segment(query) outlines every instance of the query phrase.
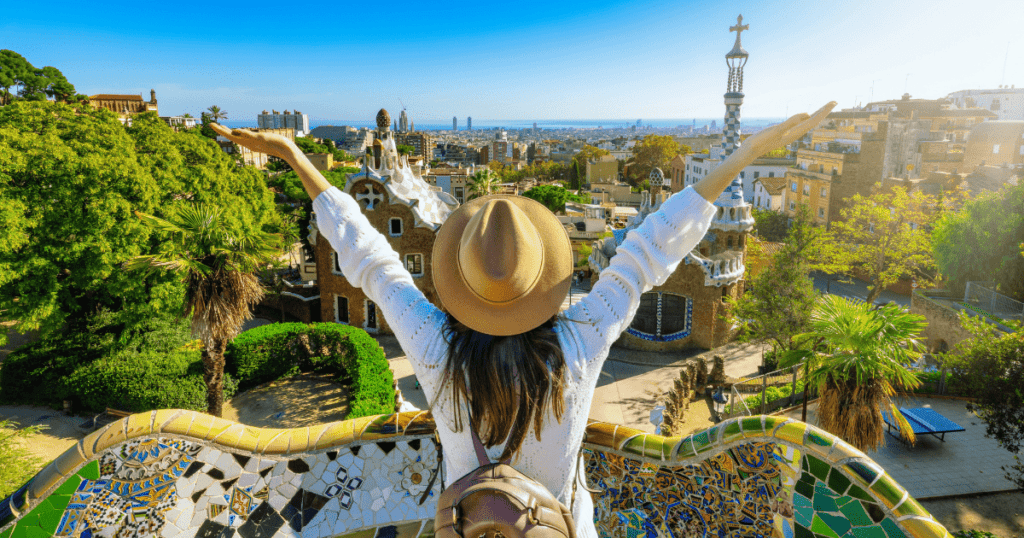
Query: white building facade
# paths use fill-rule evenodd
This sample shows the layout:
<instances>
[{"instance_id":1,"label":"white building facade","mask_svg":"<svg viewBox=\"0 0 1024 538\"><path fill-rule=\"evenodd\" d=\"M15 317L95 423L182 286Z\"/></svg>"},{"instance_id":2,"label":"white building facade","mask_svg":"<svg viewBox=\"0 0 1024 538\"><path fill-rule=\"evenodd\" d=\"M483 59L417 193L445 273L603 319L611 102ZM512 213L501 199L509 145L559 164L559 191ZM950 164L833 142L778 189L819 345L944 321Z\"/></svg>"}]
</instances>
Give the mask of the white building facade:
<instances>
[{"instance_id":1,"label":"white building facade","mask_svg":"<svg viewBox=\"0 0 1024 538\"><path fill-rule=\"evenodd\" d=\"M982 90L964 90L948 94L946 98L959 108L970 108L974 107L986 109L998 115L998 120L1024 120L1024 88L1019 89L1012 87Z\"/></svg>"},{"instance_id":2,"label":"white building facade","mask_svg":"<svg viewBox=\"0 0 1024 538\"><path fill-rule=\"evenodd\" d=\"M258 127L262 129L271 129L290 128L295 130L295 136L305 136L310 132L308 115L300 112L296 110L292 112L286 111L280 113L275 110L269 113L265 110L258 117Z\"/></svg>"}]
</instances>

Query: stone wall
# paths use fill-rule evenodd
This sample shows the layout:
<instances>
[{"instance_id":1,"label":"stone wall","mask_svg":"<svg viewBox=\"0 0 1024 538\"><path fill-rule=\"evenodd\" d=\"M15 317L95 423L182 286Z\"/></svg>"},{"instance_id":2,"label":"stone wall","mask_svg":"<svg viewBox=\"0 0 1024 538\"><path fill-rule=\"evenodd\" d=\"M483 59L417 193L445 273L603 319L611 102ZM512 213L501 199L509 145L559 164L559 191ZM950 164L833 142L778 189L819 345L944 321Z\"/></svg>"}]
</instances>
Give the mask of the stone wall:
<instances>
[{"instance_id":1,"label":"stone wall","mask_svg":"<svg viewBox=\"0 0 1024 538\"><path fill-rule=\"evenodd\" d=\"M940 351L951 349L960 342L970 337L970 333L961 326L958 316L959 311L943 304L933 299L957 299L944 290L930 290L923 292L919 291L911 294L911 303L910 312L925 316L928 323L927 327L921 332L921 339L929 352Z\"/></svg>"},{"instance_id":2,"label":"stone wall","mask_svg":"<svg viewBox=\"0 0 1024 538\"><path fill-rule=\"evenodd\" d=\"M253 428L192 411L164 410L133 415L89 435L42 470L31 482L0 503L0 538L29 536L222 537L432 536L440 481L434 479L439 451L430 412L417 411L358 419L289 430ZM595 524L600 536L686 536L779 537L844 536L888 538L947 538L950 534L879 466L861 452L824 431L797 421L771 415L730 420L688 437L663 437L612 424L590 422L583 454L587 484L599 491L593 495Z\"/></svg>"},{"instance_id":3,"label":"stone wall","mask_svg":"<svg viewBox=\"0 0 1024 538\"><path fill-rule=\"evenodd\" d=\"M872 186L882 180L882 171L888 133L888 122L882 122L878 123L878 131L871 133L863 133L862 138L861 150L859 154L848 154L843 169L843 173L835 177L832 182L828 213L830 222L839 219L841 209L846 206L845 200L855 194L866 196L870 194Z\"/></svg>"},{"instance_id":4,"label":"stone wall","mask_svg":"<svg viewBox=\"0 0 1024 538\"><path fill-rule=\"evenodd\" d=\"M723 319L726 306L723 297L737 297L742 291L743 281L719 287L705 285L705 274L703 269L696 265L680 263L679 267L669 278L664 285L654 288L652 292L668 293L688 297L693 308L689 314L691 331L688 336L667 342L649 340L624 332L614 344L629 349L666 352L694 348L709 349L721 346L730 341L734 335L731 324Z\"/></svg>"}]
</instances>

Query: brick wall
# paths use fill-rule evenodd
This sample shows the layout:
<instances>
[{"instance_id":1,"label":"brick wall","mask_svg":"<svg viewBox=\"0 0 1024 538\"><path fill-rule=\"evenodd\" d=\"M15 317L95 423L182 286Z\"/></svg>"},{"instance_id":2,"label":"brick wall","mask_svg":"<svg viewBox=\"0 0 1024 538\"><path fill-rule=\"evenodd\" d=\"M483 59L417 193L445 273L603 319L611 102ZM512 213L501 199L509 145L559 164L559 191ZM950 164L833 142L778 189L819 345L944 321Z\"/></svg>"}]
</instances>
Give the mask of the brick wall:
<instances>
[{"instance_id":1,"label":"brick wall","mask_svg":"<svg viewBox=\"0 0 1024 538\"><path fill-rule=\"evenodd\" d=\"M431 258L435 232L427 228L414 227L414 217L411 209L401 204L390 204L389 195L381 183L373 179L361 178L352 183L350 192L364 192L369 185L383 197L372 210L363 209L363 213L377 230L384 234L392 248L398 253L404 264L408 254L420 254L422 258L422 276L414 276L414 282L432 304L439 304L432 282ZM352 286L343 276L334 270L332 248L320 233L316 245L317 272L321 295L321 319L326 322L335 321L336 296L348 298L348 325L367 329L367 298L361 289ZM377 334L393 334L385 318L377 307ZM402 232L400 236L391 236L390 231L390 222L392 218L402 219Z\"/></svg>"}]
</instances>

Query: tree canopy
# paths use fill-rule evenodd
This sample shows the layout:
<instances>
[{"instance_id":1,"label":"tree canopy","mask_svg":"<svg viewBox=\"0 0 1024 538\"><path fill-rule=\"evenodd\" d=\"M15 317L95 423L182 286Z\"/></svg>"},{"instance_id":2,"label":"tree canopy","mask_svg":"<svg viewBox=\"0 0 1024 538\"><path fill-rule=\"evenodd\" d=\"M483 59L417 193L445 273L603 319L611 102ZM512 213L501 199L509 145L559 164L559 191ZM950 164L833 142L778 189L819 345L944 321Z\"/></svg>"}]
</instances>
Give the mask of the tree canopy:
<instances>
[{"instance_id":1,"label":"tree canopy","mask_svg":"<svg viewBox=\"0 0 1024 538\"><path fill-rule=\"evenodd\" d=\"M986 422L986 435L996 439L1002 447L1014 454L1015 465L1003 468L1007 478L1015 482L1019 488L1024 489L1024 462L1020 458L1024 443L1024 378L1024 331L1006 334L996 331L981 318L972 317L961 311L960 320L962 325L973 336L956 345L954 349L943 356L943 365L951 370L951 387L958 392L978 399L973 408L976 414Z\"/></svg>"},{"instance_id":2,"label":"tree canopy","mask_svg":"<svg viewBox=\"0 0 1024 538\"><path fill-rule=\"evenodd\" d=\"M915 276L922 285L929 284L934 271L930 226L934 220L936 204L934 198L919 191L909 192L901 187L883 191L877 183L869 198L856 194L847 201L849 205L840 211L840 219L832 223L830 233L831 257L841 272L848 273L858 270L868 277L870 284L867 302L873 302L885 287L895 283L902 277Z\"/></svg>"},{"instance_id":3,"label":"tree canopy","mask_svg":"<svg viewBox=\"0 0 1024 538\"><path fill-rule=\"evenodd\" d=\"M746 338L754 341L771 343L773 350L781 351L794 349L799 346L794 337L808 330L812 312L818 297L809 274L824 242L824 230L813 226L809 210L799 211L785 238L785 246L773 256L770 264L753 279L745 293L732 302L730 316L747 330Z\"/></svg>"},{"instance_id":4,"label":"tree canopy","mask_svg":"<svg viewBox=\"0 0 1024 538\"><path fill-rule=\"evenodd\" d=\"M295 144L305 153L331 153L335 161L340 162L346 162L353 161L356 159L342 150L337 149L333 141L325 139L323 144L317 143L311 138L307 137L295 137Z\"/></svg>"},{"instance_id":5,"label":"tree canopy","mask_svg":"<svg viewBox=\"0 0 1024 538\"><path fill-rule=\"evenodd\" d=\"M788 231L788 224L789 218L786 214L776 211L757 208L753 208L753 215L755 222L754 232L762 241L779 242L784 241Z\"/></svg>"},{"instance_id":6,"label":"tree canopy","mask_svg":"<svg viewBox=\"0 0 1024 538\"><path fill-rule=\"evenodd\" d=\"M149 231L131 212L140 211L161 216L188 200L232 209L225 214L224 227L240 232L281 232L285 225L260 172L250 167L240 167L212 141L183 132L175 132L153 113L134 115L132 127L125 128L111 111L44 102L15 102L0 109L0 321L15 321L18 331L38 329L45 334L83 321L103 307L117 313L129 324L154 311L180 308L183 290L171 277L146 281L121 269L124 261L153 251L168 238Z\"/></svg>"},{"instance_id":7,"label":"tree canopy","mask_svg":"<svg viewBox=\"0 0 1024 538\"><path fill-rule=\"evenodd\" d=\"M4 49L0 51L0 105L7 105L17 98L33 101L41 101L50 98L60 101L68 100L77 95L74 87L57 68L50 66L39 68L34 67L29 61L16 52ZM11 88L18 88L14 93Z\"/></svg>"},{"instance_id":8,"label":"tree canopy","mask_svg":"<svg viewBox=\"0 0 1024 538\"><path fill-rule=\"evenodd\" d=\"M633 158L628 170L631 183L636 183L648 178L651 171L654 167L665 168L671 159L680 152L680 145L669 135L652 135L647 135L640 143L633 147Z\"/></svg>"},{"instance_id":9,"label":"tree canopy","mask_svg":"<svg viewBox=\"0 0 1024 538\"><path fill-rule=\"evenodd\" d=\"M1022 246L1018 244L1024 236L1024 182L1014 186L1010 186L998 192L989 192L968 203L959 212L947 212L937 222L932 233L932 240L936 264L941 273L948 278L950 288L960 294L967 282L972 280L995 281L999 292L1024 302L1024 258L1020 254Z\"/></svg>"},{"instance_id":10,"label":"tree canopy","mask_svg":"<svg viewBox=\"0 0 1024 538\"><path fill-rule=\"evenodd\" d=\"M561 186L555 185L538 185L526 191L523 196L533 199L543 204L555 213L564 213L565 209L565 205L567 201L572 201L580 203L588 203L589 201L575 194Z\"/></svg>"}]
</instances>

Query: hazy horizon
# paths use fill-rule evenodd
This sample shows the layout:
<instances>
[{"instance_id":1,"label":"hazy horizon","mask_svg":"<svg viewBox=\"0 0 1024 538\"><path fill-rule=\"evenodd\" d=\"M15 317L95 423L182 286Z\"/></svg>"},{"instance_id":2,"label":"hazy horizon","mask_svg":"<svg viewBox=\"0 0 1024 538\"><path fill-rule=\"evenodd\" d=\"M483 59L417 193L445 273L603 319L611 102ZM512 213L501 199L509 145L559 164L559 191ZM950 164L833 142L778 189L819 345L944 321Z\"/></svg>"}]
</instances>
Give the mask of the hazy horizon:
<instances>
[{"instance_id":1,"label":"hazy horizon","mask_svg":"<svg viewBox=\"0 0 1024 538\"><path fill-rule=\"evenodd\" d=\"M1021 4L1011 0L980 0L967 7L951 0L896 2L877 0L838 3L764 2L741 0L723 5L691 0L667 3L607 0L520 3L512 10L504 4L393 2L382 8L321 7L289 10L238 2L210 4L184 0L170 5L116 3L86 11L69 2L48 3L46 10L25 2L7 6L0 24L0 46L20 53L35 66L57 66L81 93L157 94L161 115L194 114L214 104L227 111L230 119L254 119L261 110L299 110L315 118L372 118L381 106L396 114L404 106L416 124L442 124L472 116L475 121L538 118L589 119L717 118L723 114L727 71L724 55L733 47L737 14L744 16L743 47L751 54L745 69L743 118L774 118L815 109L833 99L844 109L874 100L898 99L905 91L919 98L939 98L957 90L1024 84L1024 39L1020 38Z\"/></svg>"}]
</instances>

